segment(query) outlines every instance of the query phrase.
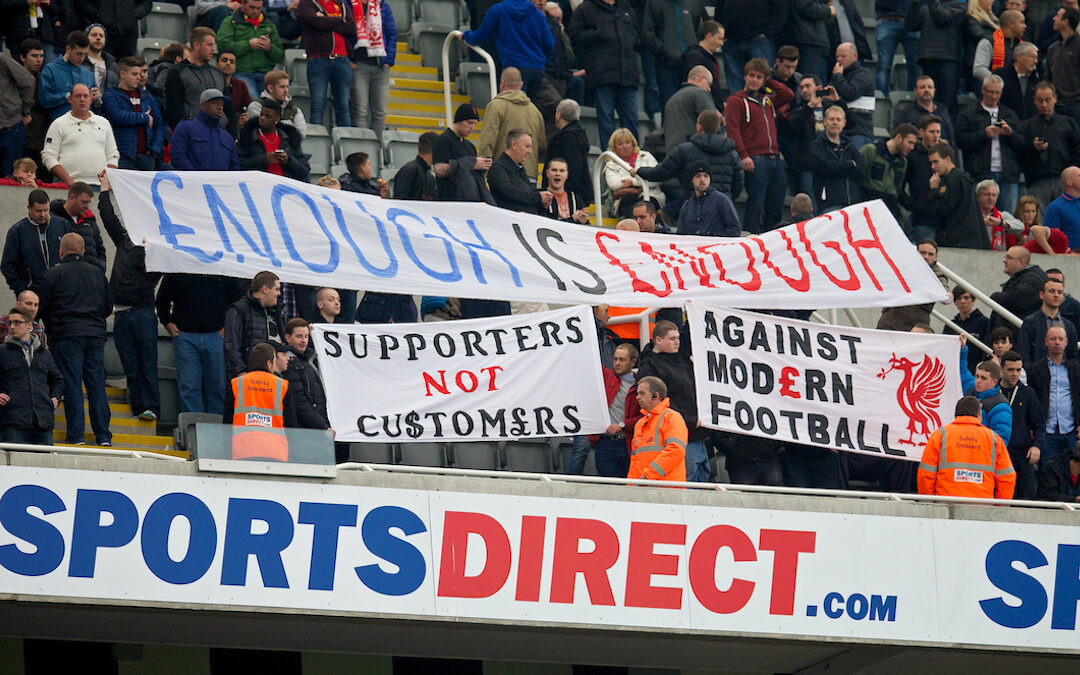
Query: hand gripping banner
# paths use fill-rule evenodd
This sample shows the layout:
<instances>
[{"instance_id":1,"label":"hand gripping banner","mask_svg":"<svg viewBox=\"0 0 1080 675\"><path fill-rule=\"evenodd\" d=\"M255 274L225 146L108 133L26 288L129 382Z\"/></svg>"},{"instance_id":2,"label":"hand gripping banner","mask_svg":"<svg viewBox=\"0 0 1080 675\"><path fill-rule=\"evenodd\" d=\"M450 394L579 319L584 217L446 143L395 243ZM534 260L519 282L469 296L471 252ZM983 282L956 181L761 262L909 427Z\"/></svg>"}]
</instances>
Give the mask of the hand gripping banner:
<instances>
[{"instance_id":1,"label":"hand gripping banner","mask_svg":"<svg viewBox=\"0 0 1080 675\"><path fill-rule=\"evenodd\" d=\"M134 241L145 241L148 270L251 278L261 270L273 270L285 282L349 289L500 300L675 307L692 298L733 307L782 308L883 307L945 300L945 291L881 201L863 203L759 236L732 238L644 234L567 223L503 210L485 204L399 201L324 188L260 172L144 172L108 170L123 219Z\"/></svg>"}]
</instances>

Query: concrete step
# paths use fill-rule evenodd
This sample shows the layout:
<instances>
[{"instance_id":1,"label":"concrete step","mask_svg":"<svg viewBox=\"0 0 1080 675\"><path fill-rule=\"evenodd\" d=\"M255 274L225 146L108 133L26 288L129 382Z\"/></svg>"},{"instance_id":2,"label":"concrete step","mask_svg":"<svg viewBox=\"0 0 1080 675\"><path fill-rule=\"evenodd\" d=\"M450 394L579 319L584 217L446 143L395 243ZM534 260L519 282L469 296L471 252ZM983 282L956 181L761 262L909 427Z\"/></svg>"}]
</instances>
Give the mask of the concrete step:
<instances>
[{"instance_id":1,"label":"concrete step","mask_svg":"<svg viewBox=\"0 0 1080 675\"><path fill-rule=\"evenodd\" d=\"M395 65L399 64L410 65L418 65L422 63L422 58L420 54L404 53L398 53L396 56L396 61Z\"/></svg>"},{"instance_id":2,"label":"concrete step","mask_svg":"<svg viewBox=\"0 0 1080 675\"><path fill-rule=\"evenodd\" d=\"M437 68L409 64L401 65L397 64L390 69L391 78L400 77L414 78L424 80L433 80L440 81Z\"/></svg>"},{"instance_id":3,"label":"concrete step","mask_svg":"<svg viewBox=\"0 0 1080 675\"><path fill-rule=\"evenodd\" d=\"M401 55L410 53L408 41L399 41L395 44L397 45L396 50L399 59Z\"/></svg>"},{"instance_id":4,"label":"concrete step","mask_svg":"<svg viewBox=\"0 0 1080 675\"><path fill-rule=\"evenodd\" d=\"M445 109L442 102L436 103L429 102L421 103L408 103L400 101L391 100L388 105L388 114L409 115L423 117L445 117ZM483 117L484 109L478 109L479 114Z\"/></svg>"},{"instance_id":5,"label":"concrete step","mask_svg":"<svg viewBox=\"0 0 1080 675\"><path fill-rule=\"evenodd\" d=\"M112 446L118 448L124 448L143 449L155 451L166 450L172 450L173 437L151 435L124 433L113 432ZM54 442L58 445L70 445L64 443L66 431L62 427L54 429ZM83 435L87 444L93 445L95 440L92 430L88 430Z\"/></svg>"},{"instance_id":6,"label":"concrete step","mask_svg":"<svg viewBox=\"0 0 1080 675\"><path fill-rule=\"evenodd\" d=\"M115 433L120 432L126 434L153 436L157 434L157 423L153 421L146 421L134 418L130 415L119 416L114 414L110 420L109 427ZM58 414L54 417L55 428L62 429L66 428L67 418L62 414ZM90 428L90 416L85 414L84 419L85 428ZM62 407L57 411L63 411Z\"/></svg>"},{"instance_id":7,"label":"concrete step","mask_svg":"<svg viewBox=\"0 0 1080 675\"><path fill-rule=\"evenodd\" d=\"M433 79L427 79L412 77L395 77L392 72L389 83L392 91L396 88L397 89L424 91L442 92L443 87L441 81Z\"/></svg>"},{"instance_id":8,"label":"concrete step","mask_svg":"<svg viewBox=\"0 0 1080 675\"><path fill-rule=\"evenodd\" d=\"M126 389L118 387L106 386L105 388L107 397L110 403L114 403L126 404L127 400ZM85 401L86 393L85 386L82 389Z\"/></svg>"},{"instance_id":9,"label":"concrete step","mask_svg":"<svg viewBox=\"0 0 1080 675\"><path fill-rule=\"evenodd\" d=\"M387 125L396 129L410 130L423 132L426 131L440 131L446 128L445 118L442 114L435 116L429 116L412 114L408 115L393 114L392 111L387 114L386 121ZM483 124L476 124L475 131L480 132Z\"/></svg>"}]
</instances>

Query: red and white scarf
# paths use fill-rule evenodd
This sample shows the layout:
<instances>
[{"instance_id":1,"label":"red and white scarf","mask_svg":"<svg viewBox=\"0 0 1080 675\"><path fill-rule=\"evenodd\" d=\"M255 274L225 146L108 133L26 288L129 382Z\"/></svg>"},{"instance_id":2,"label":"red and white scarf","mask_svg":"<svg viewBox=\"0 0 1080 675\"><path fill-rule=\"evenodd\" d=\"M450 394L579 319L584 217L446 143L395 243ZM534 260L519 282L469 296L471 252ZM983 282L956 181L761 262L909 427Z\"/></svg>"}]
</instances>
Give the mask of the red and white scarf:
<instances>
[{"instance_id":1,"label":"red and white scarf","mask_svg":"<svg viewBox=\"0 0 1080 675\"><path fill-rule=\"evenodd\" d=\"M357 40L353 48L364 48L369 57L383 57L387 55L383 40L381 10L381 0L369 0L365 7L364 0L353 0L354 17L356 22Z\"/></svg>"}]
</instances>

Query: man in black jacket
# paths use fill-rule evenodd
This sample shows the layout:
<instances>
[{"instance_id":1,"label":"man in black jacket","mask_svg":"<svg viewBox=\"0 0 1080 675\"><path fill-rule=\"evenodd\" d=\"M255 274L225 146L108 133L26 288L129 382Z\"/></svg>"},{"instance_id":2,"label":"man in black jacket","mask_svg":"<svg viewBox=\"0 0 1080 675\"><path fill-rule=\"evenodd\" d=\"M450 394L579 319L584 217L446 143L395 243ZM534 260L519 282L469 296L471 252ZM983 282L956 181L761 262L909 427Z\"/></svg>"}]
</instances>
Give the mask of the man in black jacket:
<instances>
[{"instance_id":1,"label":"man in black jacket","mask_svg":"<svg viewBox=\"0 0 1080 675\"><path fill-rule=\"evenodd\" d=\"M1047 276L1039 266L1031 264L1031 252L1023 246L1014 246L1007 250L1003 259L1004 273L1010 278L1001 285L1001 290L992 294L990 298L1021 319L1037 311L1041 305L1040 294ZM997 313L991 315L990 330L1000 327L1007 327L1015 335L1017 328Z\"/></svg>"},{"instance_id":2,"label":"man in black jacket","mask_svg":"<svg viewBox=\"0 0 1080 675\"><path fill-rule=\"evenodd\" d=\"M1024 366L1020 355L1010 350L1002 355L1002 375L1000 383L1000 392L1009 403L1013 411L1012 433L1007 445L1012 463L1017 473L1017 479L1014 499L1034 499L1036 495L1036 471L1042 448L1045 442L1045 416L1035 390L1019 381Z\"/></svg>"},{"instance_id":3,"label":"man in black jacket","mask_svg":"<svg viewBox=\"0 0 1080 675\"><path fill-rule=\"evenodd\" d=\"M14 224L7 232L0 269L9 287L16 295L29 288L37 288L41 283L48 269L60 261L59 248L61 237L74 228L69 220L51 215L48 192L37 188L28 194L28 217Z\"/></svg>"},{"instance_id":4,"label":"man in black jacket","mask_svg":"<svg viewBox=\"0 0 1080 675\"><path fill-rule=\"evenodd\" d=\"M762 58L771 64L776 56L778 36L788 20L791 1L785 0L716 0L714 17L724 29L723 56L727 88L733 92L743 89L743 76L745 63L754 58ZM723 109L722 98L717 108ZM684 68L684 73L690 69Z\"/></svg>"},{"instance_id":5,"label":"man in black jacket","mask_svg":"<svg viewBox=\"0 0 1080 675\"><path fill-rule=\"evenodd\" d=\"M257 343L284 341L284 327L277 307L281 296L281 284L276 274L268 271L261 271L255 275L251 283L250 292L235 302L225 312L224 347L226 374L229 381L248 370L249 354Z\"/></svg>"},{"instance_id":6,"label":"man in black jacket","mask_svg":"<svg viewBox=\"0 0 1080 675\"><path fill-rule=\"evenodd\" d=\"M915 96L915 101L900 102L893 107L892 118L892 129L902 123L910 123L920 128L923 119L929 115L937 117L941 126L938 140L944 140L952 142L955 136L951 115L942 103L935 101L936 87L934 80L929 76L924 74L917 77L913 92Z\"/></svg>"},{"instance_id":7,"label":"man in black jacket","mask_svg":"<svg viewBox=\"0 0 1080 675\"><path fill-rule=\"evenodd\" d=\"M874 88L874 74L859 62L859 52L853 43L845 42L836 47L835 53L836 59L829 81L829 87L847 105L847 122L844 132L845 136L849 137L857 150L873 141L873 114L875 105Z\"/></svg>"},{"instance_id":8,"label":"man in black jacket","mask_svg":"<svg viewBox=\"0 0 1080 675\"><path fill-rule=\"evenodd\" d=\"M302 138L294 126L281 124L281 106L276 100L265 100L257 118L248 120L240 129L239 134L237 152L241 168L262 171L307 182L310 174L310 168L307 160L308 156L301 149Z\"/></svg>"},{"instance_id":9,"label":"man in black jacket","mask_svg":"<svg viewBox=\"0 0 1080 675\"><path fill-rule=\"evenodd\" d=\"M431 169L433 160L432 150L434 142L438 134L429 131L422 134L418 141L418 153L415 159L405 164L395 175L393 193L393 199L418 200L430 201L435 199L436 193L435 179Z\"/></svg>"},{"instance_id":10,"label":"man in black jacket","mask_svg":"<svg viewBox=\"0 0 1080 675\"><path fill-rule=\"evenodd\" d=\"M114 316L114 339L126 377L130 405L138 418L154 422L160 414L157 343L157 322L154 311L156 286L162 275L158 272L146 272L144 247L135 245L117 216L112 205L109 179L103 169L99 175L101 187L99 207L105 229L117 249L111 273L110 286L114 302L119 309Z\"/></svg>"},{"instance_id":11,"label":"man in black jacket","mask_svg":"<svg viewBox=\"0 0 1080 675\"><path fill-rule=\"evenodd\" d=\"M1041 453L1041 460L1044 464L1060 452L1068 451L1076 445L1080 418L1080 362L1066 358L1065 353L1067 339L1064 329L1059 326L1053 326L1047 330L1045 341L1048 358L1033 363L1026 367L1029 384L1036 393L1045 414L1045 438Z\"/></svg>"},{"instance_id":12,"label":"man in black jacket","mask_svg":"<svg viewBox=\"0 0 1080 675\"><path fill-rule=\"evenodd\" d=\"M957 284L952 291L953 303L958 313L951 319L954 323L973 337L989 346L990 326L989 318L983 315L979 309L975 307L975 300L970 291ZM967 366L969 371L973 373L979 363L987 358L987 354L969 344ZM945 326L943 330L944 334L958 334L951 327Z\"/></svg>"},{"instance_id":13,"label":"man in black jacket","mask_svg":"<svg viewBox=\"0 0 1080 675\"><path fill-rule=\"evenodd\" d=\"M706 67L712 76L711 91L716 109L723 109L726 99L725 89L720 80L720 73L719 64L716 53L725 43L725 28L715 21L707 20L702 22L698 29L698 43L687 48L682 54L681 61L680 81L686 81L687 76L692 68L699 65ZM725 48L725 56L729 50ZM742 66L740 64L740 79Z\"/></svg>"},{"instance_id":14,"label":"man in black jacket","mask_svg":"<svg viewBox=\"0 0 1080 675\"><path fill-rule=\"evenodd\" d=\"M1043 464L1039 476L1038 499L1047 501L1064 502L1080 502L1080 448L1075 447L1068 452L1059 453L1056 457Z\"/></svg>"},{"instance_id":15,"label":"man in black jacket","mask_svg":"<svg viewBox=\"0 0 1080 675\"><path fill-rule=\"evenodd\" d=\"M662 182L672 178L678 178L685 194L693 194L691 167L702 162L708 164L712 188L727 194L733 200L739 197L743 190L744 174L734 142L720 131L720 114L715 110L707 110L699 113L696 124L696 134L687 142L675 147L662 163L654 167L633 167L630 175L639 175L649 181ZM674 204L678 201L669 197L668 204Z\"/></svg>"},{"instance_id":16,"label":"man in black jacket","mask_svg":"<svg viewBox=\"0 0 1080 675\"><path fill-rule=\"evenodd\" d=\"M580 105L572 99L565 99L559 102L555 112L555 125L557 130L551 137L547 144L545 166L554 158L562 158L567 163L568 175L566 183L566 191L576 194L579 199L591 202L592 195L591 174L589 170L588 155L590 144L586 130L580 123ZM544 188L548 184L545 177Z\"/></svg>"},{"instance_id":17,"label":"man in black jacket","mask_svg":"<svg viewBox=\"0 0 1080 675\"><path fill-rule=\"evenodd\" d=\"M1034 101L1037 79L1036 72L1039 56L1037 48L1032 43L1022 42L1013 50L1013 63L1007 63L992 72L1002 78L1003 82L1002 104L1015 112L1022 122L1036 115Z\"/></svg>"},{"instance_id":18,"label":"man in black jacket","mask_svg":"<svg viewBox=\"0 0 1080 675\"><path fill-rule=\"evenodd\" d=\"M106 253L100 229L94 214L89 208L92 202L94 191L89 184L79 181L70 186L66 200L56 199L51 202L50 209L53 216L72 223L71 231L78 232L85 240L85 258L89 261L98 264L103 270L107 268Z\"/></svg>"},{"instance_id":19,"label":"man in black jacket","mask_svg":"<svg viewBox=\"0 0 1080 675\"><path fill-rule=\"evenodd\" d=\"M1016 351L1026 364L1046 359L1045 335L1050 326L1061 326L1065 329L1067 338L1066 357L1074 360L1080 358L1080 352L1077 348L1078 335L1076 325L1061 315L1060 309L1065 297L1064 284L1056 279L1046 278L1039 294L1041 301L1041 307L1024 318L1014 341Z\"/></svg>"},{"instance_id":20,"label":"man in black jacket","mask_svg":"<svg viewBox=\"0 0 1080 675\"><path fill-rule=\"evenodd\" d=\"M681 0L677 4L666 0L646 0L644 6L640 45L654 54L659 92L659 104L661 109L683 82L681 59L687 43L692 40L705 15L703 0Z\"/></svg>"},{"instance_id":21,"label":"man in black jacket","mask_svg":"<svg viewBox=\"0 0 1080 675\"><path fill-rule=\"evenodd\" d=\"M925 74L931 77L936 85L936 100L947 108L952 119L956 119L958 107L957 96L960 90L964 56L963 27L967 17L967 3L963 0L929 0L925 2L909 2L904 24L904 30L921 33L918 54L918 63Z\"/></svg>"},{"instance_id":22,"label":"man in black jacket","mask_svg":"<svg viewBox=\"0 0 1080 675\"><path fill-rule=\"evenodd\" d=\"M862 158L853 141L841 134L845 124L844 110L838 106L832 106L825 111L825 133L812 141L809 147L810 165L814 175L814 193L818 201L818 213L825 213L861 201L861 191L860 182L864 172Z\"/></svg>"},{"instance_id":23,"label":"man in black jacket","mask_svg":"<svg viewBox=\"0 0 1080 675\"><path fill-rule=\"evenodd\" d=\"M326 396L321 380L315 365L315 355L314 350L309 349L310 329L308 322L301 318L294 318L287 323L285 337L289 362L287 368L282 375L289 384L289 390L296 405L298 427L327 430L331 428L327 415Z\"/></svg>"},{"instance_id":24,"label":"man in black jacket","mask_svg":"<svg viewBox=\"0 0 1080 675\"><path fill-rule=\"evenodd\" d=\"M942 141L930 151L929 158L933 172L929 180L933 212L939 227L937 242L941 247L957 247L990 250L991 246L988 233L982 221L971 178L955 166L953 148Z\"/></svg>"},{"instance_id":25,"label":"man in black jacket","mask_svg":"<svg viewBox=\"0 0 1080 675\"><path fill-rule=\"evenodd\" d=\"M70 231L61 238L60 263L46 273L40 292L41 310L51 341L51 349L64 380L64 401L67 426L65 443L85 444L84 433L85 428L82 386L85 386L89 403L89 415L96 445L111 446L110 411L105 389L104 352L106 337L106 319L113 311L113 298L103 270L83 257L85 242L81 235Z\"/></svg>"},{"instance_id":26,"label":"man in black jacket","mask_svg":"<svg viewBox=\"0 0 1080 675\"><path fill-rule=\"evenodd\" d=\"M1046 81L1034 85L1034 105L1037 114L1021 122L1020 131L1024 139L1019 150L1020 160L1025 176L1027 192L1038 200L1044 211L1051 202L1061 194L1061 173L1069 166L1080 163L1080 127L1073 119L1055 112L1057 98L1054 84Z\"/></svg>"},{"instance_id":27,"label":"man in black jacket","mask_svg":"<svg viewBox=\"0 0 1080 675\"><path fill-rule=\"evenodd\" d=\"M58 407L64 384L62 376L51 355L32 332L32 314L24 308L14 307L7 318L9 333L0 347L0 437L4 442L53 445L54 410Z\"/></svg>"},{"instance_id":28,"label":"man in black jacket","mask_svg":"<svg viewBox=\"0 0 1080 675\"><path fill-rule=\"evenodd\" d=\"M553 195L547 190L537 190L534 182L529 179L522 164L532 151L532 136L522 128L508 131L505 152L493 162L488 174L489 187L498 207L504 209L538 215L550 204Z\"/></svg>"},{"instance_id":29,"label":"man in black jacket","mask_svg":"<svg viewBox=\"0 0 1080 675\"><path fill-rule=\"evenodd\" d=\"M964 167L976 183L988 178L997 181L1000 189L998 208L1010 212L1014 210L1019 188L1019 165L1017 153L1025 142L1019 130L1020 123L1015 112L1000 103L1004 83L999 75L990 74L983 82L981 100L972 103L961 112L957 120L956 130L958 147L964 152Z\"/></svg>"},{"instance_id":30,"label":"man in black jacket","mask_svg":"<svg viewBox=\"0 0 1080 675\"><path fill-rule=\"evenodd\" d=\"M788 16L782 24L783 28L777 40L778 44L791 44L798 48L800 55L800 66L804 75L816 75L823 80L827 79L829 38L827 26L836 16L836 9L829 0L790 0ZM761 10L752 6L747 12L760 12Z\"/></svg>"}]
</instances>

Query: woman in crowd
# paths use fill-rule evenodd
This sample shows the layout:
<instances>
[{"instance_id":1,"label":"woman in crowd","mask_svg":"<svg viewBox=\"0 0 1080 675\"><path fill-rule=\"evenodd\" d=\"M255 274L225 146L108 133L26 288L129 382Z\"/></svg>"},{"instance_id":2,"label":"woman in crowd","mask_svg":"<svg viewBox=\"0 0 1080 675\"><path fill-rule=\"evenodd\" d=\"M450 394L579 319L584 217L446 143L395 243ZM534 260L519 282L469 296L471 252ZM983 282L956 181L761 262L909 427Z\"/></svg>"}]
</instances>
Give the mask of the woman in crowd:
<instances>
[{"instance_id":1,"label":"woman in crowd","mask_svg":"<svg viewBox=\"0 0 1080 675\"><path fill-rule=\"evenodd\" d=\"M643 192L643 178L636 176L632 176L628 170L614 162L605 163L604 175L607 185L612 192L615 203L615 214L617 218L625 218L630 216L634 204L639 201ZM658 162L652 154L640 148L634 135L627 128L618 128L609 137L608 149L616 155L632 168L651 167L657 166ZM657 207L662 206L663 195L659 184L649 182L650 196Z\"/></svg>"},{"instance_id":2,"label":"woman in crowd","mask_svg":"<svg viewBox=\"0 0 1080 675\"><path fill-rule=\"evenodd\" d=\"M1060 254L1069 253L1068 239L1064 232L1058 229L1051 229L1041 224L1041 209L1037 200L1032 195L1025 195L1017 199L1016 213L1024 227L1024 233L1018 241L1009 244L1010 246L1020 243L1033 253Z\"/></svg>"},{"instance_id":3,"label":"woman in crowd","mask_svg":"<svg viewBox=\"0 0 1080 675\"><path fill-rule=\"evenodd\" d=\"M993 34L1000 26L997 18L992 11L993 0L968 0L967 18L964 24L964 68L963 73L968 85L968 89L978 96L981 91L981 82L976 81L972 74L975 53L978 43L983 39L992 40Z\"/></svg>"}]
</instances>

